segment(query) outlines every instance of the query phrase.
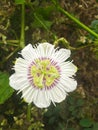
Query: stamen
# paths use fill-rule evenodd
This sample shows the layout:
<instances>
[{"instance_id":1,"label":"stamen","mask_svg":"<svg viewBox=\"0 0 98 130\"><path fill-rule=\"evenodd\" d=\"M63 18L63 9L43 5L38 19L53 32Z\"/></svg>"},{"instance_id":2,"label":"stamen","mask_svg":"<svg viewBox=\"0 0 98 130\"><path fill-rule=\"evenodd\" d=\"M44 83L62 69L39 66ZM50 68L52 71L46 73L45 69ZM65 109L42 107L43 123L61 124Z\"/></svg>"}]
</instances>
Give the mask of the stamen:
<instances>
[{"instance_id":1,"label":"stamen","mask_svg":"<svg viewBox=\"0 0 98 130\"><path fill-rule=\"evenodd\" d=\"M38 59L37 59L31 63L31 65L29 67L29 72L28 76L29 74L28 78L30 82L30 84L31 82L33 87L34 86L38 88L45 88L43 87L48 88L50 87L50 88L54 86L59 82L56 81L59 81L60 75L60 68L57 64L57 63L52 60L48 58L40 58ZM32 81L31 80L32 78Z\"/></svg>"}]
</instances>

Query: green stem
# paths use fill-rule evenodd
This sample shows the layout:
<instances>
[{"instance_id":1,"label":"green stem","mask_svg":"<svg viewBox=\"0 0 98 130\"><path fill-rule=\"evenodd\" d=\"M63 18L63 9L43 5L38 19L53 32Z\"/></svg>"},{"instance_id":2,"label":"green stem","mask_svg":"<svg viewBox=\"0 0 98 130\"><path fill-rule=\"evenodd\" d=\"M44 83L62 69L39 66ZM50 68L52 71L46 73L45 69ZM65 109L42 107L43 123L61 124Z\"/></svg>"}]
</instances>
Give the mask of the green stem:
<instances>
[{"instance_id":1,"label":"green stem","mask_svg":"<svg viewBox=\"0 0 98 130\"><path fill-rule=\"evenodd\" d=\"M59 43L62 43L67 49L74 50L79 50L93 45L94 44L90 44L83 46L77 48L70 46L69 42L64 38L62 36L62 38L55 40L54 44L56 48L56 45L57 47Z\"/></svg>"},{"instance_id":2,"label":"green stem","mask_svg":"<svg viewBox=\"0 0 98 130\"><path fill-rule=\"evenodd\" d=\"M17 46L19 45L15 43L19 43L19 40L6 40L6 43L5 43L2 41L0 41L0 46L1 44L6 45Z\"/></svg>"},{"instance_id":3,"label":"green stem","mask_svg":"<svg viewBox=\"0 0 98 130\"><path fill-rule=\"evenodd\" d=\"M14 51L7 56L2 62L3 63L7 61L10 57L14 55L14 53L16 53L18 51L19 47L17 47Z\"/></svg>"},{"instance_id":4,"label":"green stem","mask_svg":"<svg viewBox=\"0 0 98 130\"><path fill-rule=\"evenodd\" d=\"M22 6L21 19L21 32L20 43L20 47L23 48L25 47L25 4L24 3L20 6Z\"/></svg>"},{"instance_id":5,"label":"green stem","mask_svg":"<svg viewBox=\"0 0 98 130\"><path fill-rule=\"evenodd\" d=\"M31 104L28 104L27 115L27 120L30 121L31 117Z\"/></svg>"},{"instance_id":6,"label":"green stem","mask_svg":"<svg viewBox=\"0 0 98 130\"><path fill-rule=\"evenodd\" d=\"M84 24L77 19L69 13L62 8L55 2L54 1L54 0L51 1L57 6L58 10L64 14L69 18L72 20L81 27L85 30L91 34L95 37L98 38L98 34L96 33Z\"/></svg>"},{"instance_id":7,"label":"green stem","mask_svg":"<svg viewBox=\"0 0 98 130\"><path fill-rule=\"evenodd\" d=\"M68 48L69 47L69 43L68 42L65 38L61 37L61 38L55 40L53 44L56 46L59 46L57 45L61 42L63 42L64 45Z\"/></svg>"}]
</instances>

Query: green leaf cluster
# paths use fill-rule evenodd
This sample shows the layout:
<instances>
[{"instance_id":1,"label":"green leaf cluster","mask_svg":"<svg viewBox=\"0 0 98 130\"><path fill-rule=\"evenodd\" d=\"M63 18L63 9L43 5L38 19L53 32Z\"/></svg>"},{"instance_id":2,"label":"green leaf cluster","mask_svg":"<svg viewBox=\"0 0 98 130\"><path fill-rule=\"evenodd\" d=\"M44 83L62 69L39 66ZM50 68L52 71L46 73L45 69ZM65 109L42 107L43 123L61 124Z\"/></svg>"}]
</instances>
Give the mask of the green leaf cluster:
<instances>
[{"instance_id":1,"label":"green leaf cluster","mask_svg":"<svg viewBox=\"0 0 98 130\"><path fill-rule=\"evenodd\" d=\"M50 20L51 12L52 14L53 10L55 10L54 6L48 6L46 7L40 7L34 10L34 20L32 24L32 27L37 28L38 27L39 28L43 28L47 30L48 31L49 31L53 23L54 22Z\"/></svg>"},{"instance_id":2,"label":"green leaf cluster","mask_svg":"<svg viewBox=\"0 0 98 130\"><path fill-rule=\"evenodd\" d=\"M14 91L9 85L9 75L5 72L0 72L0 104L2 104L9 98L10 98Z\"/></svg>"},{"instance_id":3,"label":"green leaf cluster","mask_svg":"<svg viewBox=\"0 0 98 130\"><path fill-rule=\"evenodd\" d=\"M80 125L83 127L87 127L87 128L92 126L93 123L90 119L84 118L80 120Z\"/></svg>"},{"instance_id":4,"label":"green leaf cluster","mask_svg":"<svg viewBox=\"0 0 98 130\"><path fill-rule=\"evenodd\" d=\"M92 119L86 118L82 118L84 119L81 119L79 123L81 127L82 126L84 129L85 130L98 130L98 123L91 120Z\"/></svg>"}]
</instances>

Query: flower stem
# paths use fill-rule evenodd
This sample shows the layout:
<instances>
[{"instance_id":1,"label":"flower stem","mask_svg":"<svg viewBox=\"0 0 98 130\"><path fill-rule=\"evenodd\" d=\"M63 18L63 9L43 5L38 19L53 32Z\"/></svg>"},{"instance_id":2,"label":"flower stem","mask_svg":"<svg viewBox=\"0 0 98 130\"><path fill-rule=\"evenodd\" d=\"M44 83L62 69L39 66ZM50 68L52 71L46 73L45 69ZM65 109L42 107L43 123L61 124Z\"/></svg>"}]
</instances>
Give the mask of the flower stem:
<instances>
[{"instance_id":1,"label":"flower stem","mask_svg":"<svg viewBox=\"0 0 98 130\"><path fill-rule=\"evenodd\" d=\"M22 6L21 17L21 30L20 43L20 47L23 48L25 47L25 4L24 3L20 6Z\"/></svg>"},{"instance_id":2,"label":"flower stem","mask_svg":"<svg viewBox=\"0 0 98 130\"><path fill-rule=\"evenodd\" d=\"M81 22L69 13L66 11L61 7L53 0L51 1L55 4L59 11L66 15L66 16L72 20L81 27L85 30L91 34L95 37L98 38L98 34L96 33L87 26Z\"/></svg>"},{"instance_id":3,"label":"flower stem","mask_svg":"<svg viewBox=\"0 0 98 130\"><path fill-rule=\"evenodd\" d=\"M20 47L23 48L25 47L25 4L24 3L20 6L22 6L21 19L21 32L20 43ZM27 108L27 118L29 122L31 118L31 104L29 104Z\"/></svg>"},{"instance_id":4,"label":"flower stem","mask_svg":"<svg viewBox=\"0 0 98 130\"><path fill-rule=\"evenodd\" d=\"M28 104L27 115L27 120L30 121L31 117L31 104Z\"/></svg>"}]
</instances>

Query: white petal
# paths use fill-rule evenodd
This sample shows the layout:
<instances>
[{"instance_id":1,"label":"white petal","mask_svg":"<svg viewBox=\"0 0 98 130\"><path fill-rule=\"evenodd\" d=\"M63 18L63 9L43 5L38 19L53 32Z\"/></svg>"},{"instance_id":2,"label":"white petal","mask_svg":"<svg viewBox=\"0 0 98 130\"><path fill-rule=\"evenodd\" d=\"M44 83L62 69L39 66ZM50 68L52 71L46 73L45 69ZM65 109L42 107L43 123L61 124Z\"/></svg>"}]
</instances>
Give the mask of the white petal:
<instances>
[{"instance_id":1,"label":"white petal","mask_svg":"<svg viewBox=\"0 0 98 130\"><path fill-rule=\"evenodd\" d=\"M49 58L54 57L55 52L54 45L51 44L46 42L46 43L39 44L39 46L37 48L39 52L39 54L43 56L44 57L48 57Z\"/></svg>"},{"instance_id":2,"label":"white petal","mask_svg":"<svg viewBox=\"0 0 98 130\"><path fill-rule=\"evenodd\" d=\"M48 97L48 95L47 95L45 90L42 90L37 88L29 87L30 88L25 88L27 89L23 90L23 96L21 97L24 97L25 101L29 103L34 102L35 105L40 108L45 108L49 106L51 102Z\"/></svg>"},{"instance_id":3,"label":"white petal","mask_svg":"<svg viewBox=\"0 0 98 130\"><path fill-rule=\"evenodd\" d=\"M60 68L62 77L64 77L64 75L70 77L72 77L73 74L74 76L77 71L77 67L71 62L64 62L61 66L60 64Z\"/></svg>"},{"instance_id":4,"label":"white petal","mask_svg":"<svg viewBox=\"0 0 98 130\"><path fill-rule=\"evenodd\" d=\"M19 74L20 73L21 74L22 72L24 76L24 74L27 75L28 74L28 70L29 66L30 63L25 60L21 58L18 58L16 61L15 65L14 66L15 72Z\"/></svg>"},{"instance_id":5,"label":"white petal","mask_svg":"<svg viewBox=\"0 0 98 130\"><path fill-rule=\"evenodd\" d=\"M22 96L25 100L26 102L31 103L32 102L34 97L33 98L33 94L35 90L36 89L31 86L29 86L29 87L24 89L22 92Z\"/></svg>"},{"instance_id":6,"label":"white petal","mask_svg":"<svg viewBox=\"0 0 98 130\"><path fill-rule=\"evenodd\" d=\"M71 92L74 91L77 87L77 81L72 78L64 77L62 77L59 82L59 85L63 88L65 88L63 89L67 92Z\"/></svg>"},{"instance_id":7,"label":"white petal","mask_svg":"<svg viewBox=\"0 0 98 130\"><path fill-rule=\"evenodd\" d=\"M36 92L34 94L34 103L37 107L41 108L45 108L49 106L51 102L49 98L48 99L48 95L44 89L40 90L42 89L40 89L36 90Z\"/></svg>"},{"instance_id":8,"label":"white petal","mask_svg":"<svg viewBox=\"0 0 98 130\"><path fill-rule=\"evenodd\" d=\"M15 63L15 67L19 66L23 68L27 68L28 66L31 62L29 62L22 58L17 58L16 62Z\"/></svg>"},{"instance_id":9,"label":"white petal","mask_svg":"<svg viewBox=\"0 0 98 130\"><path fill-rule=\"evenodd\" d=\"M38 58L35 52L36 49L33 48L31 44L28 44L21 52L22 55L24 59L26 59L28 61L32 61L37 58Z\"/></svg>"},{"instance_id":10,"label":"white petal","mask_svg":"<svg viewBox=\"0 0 98 130\"><path fill-rule=\"evenodd\" d=\"M71 53L72 52L68 49L59 49L61 50L57 50L55 53L55 57L54 57L57 62L63 62L69 58Z\"/></svg>"},{"instance_id":11,"label":"white petal","mask_svg":"<svg viewBox=\"0 0 98 130\"><path fill-rule=\"evenodd\" d=\"M45 57L44 44L43 42L43 44L39 44L36 49L36 51L40 57Z\"/></svg>"},{"instance_id":12,"label":"white petal","mask_svg":"<svg viewBox=\"0 0 98 130\"><path fill-rule=\"evenodd\" d=\"M54 86L54 89L53 87L50 91L49 89L49 94L50 98L53 103L57 102L58 103L62 102L66 97L67 93L62 89L61 89L56 86Z\"/></svg>"},{"instance_id":13,"label":"white petal","mask_svg":"<svg viewBox=\"0 0 98 130\"><path fill-rule=\"evenodd\" d=\"M9 81L10 86L16 90L21 90L21 88L25 88L29 86L30 84L28 80L29 79L26 79L25 75L24 77L20 77L15 74L14 74L10 76Z\"/></svg>"}]
</instances>

